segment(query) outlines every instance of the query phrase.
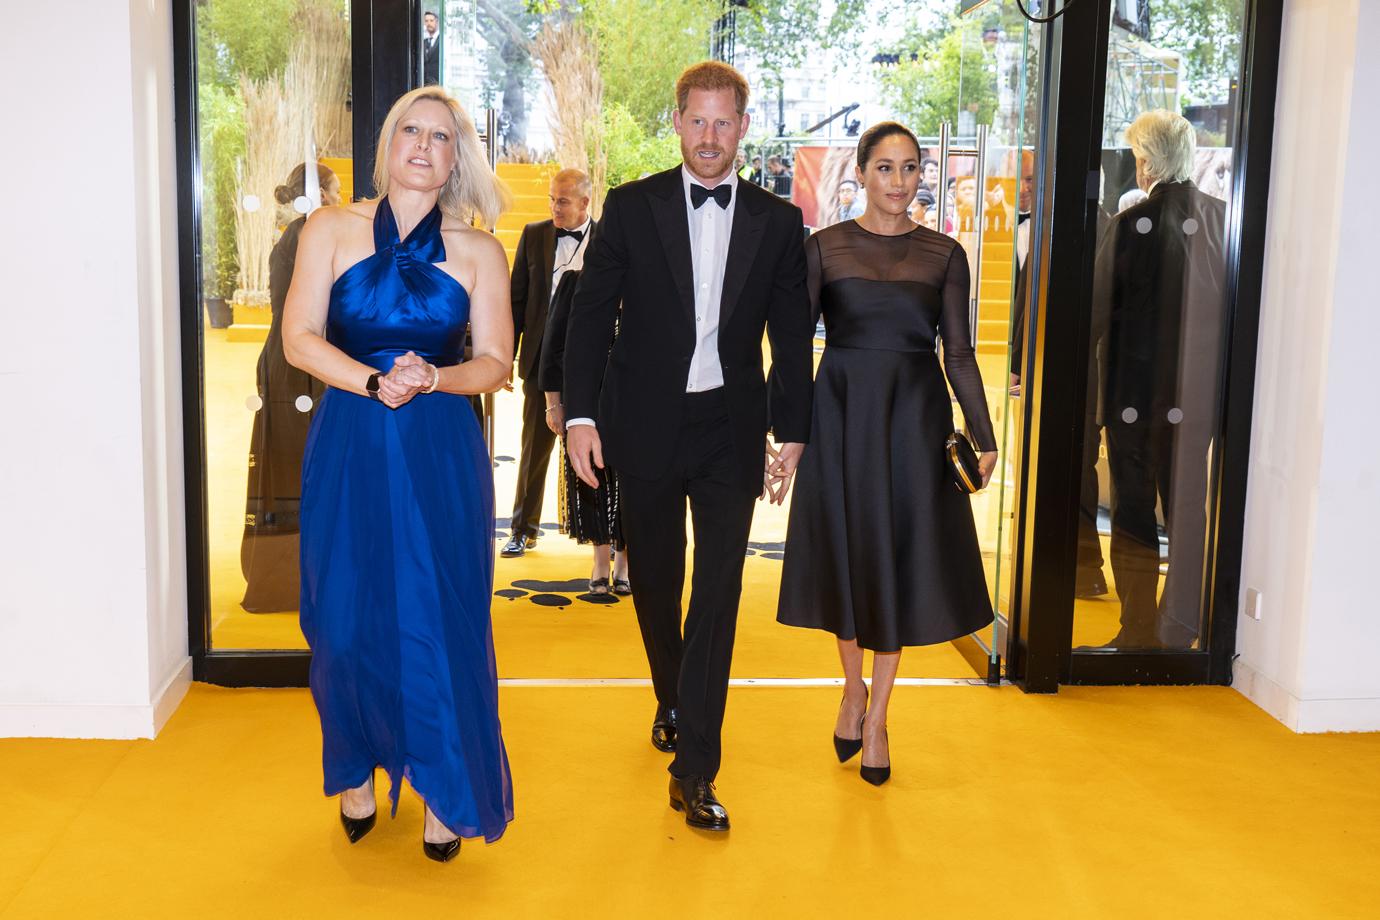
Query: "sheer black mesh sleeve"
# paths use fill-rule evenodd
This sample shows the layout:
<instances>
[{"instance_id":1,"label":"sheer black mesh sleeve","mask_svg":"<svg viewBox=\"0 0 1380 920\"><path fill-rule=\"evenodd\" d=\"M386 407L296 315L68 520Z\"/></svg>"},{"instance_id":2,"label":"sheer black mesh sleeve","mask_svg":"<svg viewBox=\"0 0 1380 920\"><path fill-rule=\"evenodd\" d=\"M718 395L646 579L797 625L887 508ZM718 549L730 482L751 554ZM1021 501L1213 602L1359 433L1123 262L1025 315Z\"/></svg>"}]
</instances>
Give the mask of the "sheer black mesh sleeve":
<instances>
[{"instance_id":1,"label":"sheer black mesh sleeve","mask_svg":"<svg viewBox=\"0 0 1380 920\"><path fill-rule=\"evenodd\" d=\"M963 412L969 434L979 451L991 451L997 448L980 372L973 349L969 319L970 277L967 256L961 245L955 244L950 252L944 278L939 326L939 336L943 346L943 360L945 374Z\"/></svg>"},{"instance_id":2,"label":"sheer black mesh sleeve","mask_svg":"<svg viewBox=\"0 0 1380 920\"><path fill-rule=\"evenodd\" d=\"M817 326L822 312L821 294L822 282L822 259L818 234L813 232L806 240L807 282L807 289L811 308L812 324Z\"/></svg>"}]
</instances>

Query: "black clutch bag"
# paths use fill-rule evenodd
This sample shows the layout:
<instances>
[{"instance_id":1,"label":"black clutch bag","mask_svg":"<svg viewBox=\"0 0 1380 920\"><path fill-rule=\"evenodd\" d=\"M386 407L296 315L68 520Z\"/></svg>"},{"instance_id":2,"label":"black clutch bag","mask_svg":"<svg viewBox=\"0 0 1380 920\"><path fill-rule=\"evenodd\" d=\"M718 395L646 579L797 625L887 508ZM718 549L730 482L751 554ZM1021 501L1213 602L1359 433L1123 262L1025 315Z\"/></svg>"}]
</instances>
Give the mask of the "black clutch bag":
<instances>
[{"instance_id":1,"label":"black clutch bag","mask_svg":"<svg viewBox=\"0 0 1380 920\"><path fill-rule=\"evenodd\" d=\"M955 486L964 494L972 494L982 490L982 479L977 456L970 442L961 432L955 431L948 436L945 443L945 452Z\"/></svg>"}]
</instances>

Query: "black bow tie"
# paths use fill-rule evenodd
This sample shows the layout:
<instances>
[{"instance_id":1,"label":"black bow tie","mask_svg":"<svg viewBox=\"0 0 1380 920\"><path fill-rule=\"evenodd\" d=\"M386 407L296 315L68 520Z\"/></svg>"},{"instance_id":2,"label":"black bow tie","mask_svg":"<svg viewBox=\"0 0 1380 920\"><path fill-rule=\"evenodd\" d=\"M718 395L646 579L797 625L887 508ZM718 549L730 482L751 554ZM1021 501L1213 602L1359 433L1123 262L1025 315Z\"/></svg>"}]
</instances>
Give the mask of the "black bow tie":
<instances>
[{"instance_id":1,"label":"black bow tie","mask_svg":"<svg viewBox=\"0 0 1380 920\"><path fill-rule=\"evenodd\" d=\"M572 230L561 228L556 228L556 236L557 240L563 237L571 237L578 243L582 242L584 235L584 230Z\"/></svg>"},{"instance_id":2,"label":"black bow tie","mask_svg":"<svg viewBox=\"0 0 1380 920\"><path fill-rule=\"evenodd\" d=\"M732 199L732 185L723 183L712 190L696 183L691 183L690 188L691 203L695 209L699 209L711 196L722 209L727 209Z\"/></svg>"},{"instance_id":3,"label":"black bow tie","mask_svg":"<svg viewBox=\"0 0 1380 920\"><path fill-rule=\"evenodd\" d=\"M1031 215L1030 212L1019 212L1018 215L1018 221L1017 219L1018 226L1028 220L1029 220Z\"/></svg>"}]
</instances>

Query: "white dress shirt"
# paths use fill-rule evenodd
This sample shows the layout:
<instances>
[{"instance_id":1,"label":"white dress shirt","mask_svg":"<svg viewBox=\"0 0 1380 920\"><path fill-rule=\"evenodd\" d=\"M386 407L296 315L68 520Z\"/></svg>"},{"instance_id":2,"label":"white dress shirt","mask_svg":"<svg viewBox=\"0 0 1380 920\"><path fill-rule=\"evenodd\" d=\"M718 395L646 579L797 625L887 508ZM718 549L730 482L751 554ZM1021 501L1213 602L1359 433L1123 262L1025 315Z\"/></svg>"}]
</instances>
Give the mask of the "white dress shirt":
<instances>
[{"instance_id":1,"label":"white dress shirt","mask_svg":"<svg viewBox=\"0 0 1380 920\"><path fill-rule=\"evenodd\" d=\"M718 350L718 334L724 275L736 202L738 176L732 171L720 184L730 185L733 195L727 208L722 208L711 197L697 209L693 207L690 197L691 182L703 186L682 164L683 191L689 229L695 300L695 319L696 341L686 385L686 393L712 390L723 386L723 375ZM567 419L567 427L596 424L591 418Z\"/></svg>"},{"instance_id":2,"label":"white dress shirt","mask_svg":"<svg viewBox=\"0 0 1380 920\"><path fill-rule=\"evenodd\" d=\"M686 392L700 392L722 387L724 382L718 350L718 334L724 275L736 202L737 175L731 171L722 184L728 184L734 193L727 208L722 208L712 199L707 200L696 210L690 200L691 183L705 186L682 164L682 176L690 237L694 287L696 343L687 380Z\"/></svg>"},{"instance_id":3,"label":"white dress shirt","mask_svg":"<svg viewBox=\"0 0 1380 920\"><path fill-rule=\"evenodd\" d=\"M591 219L587 217L584 223L573 230L584 233L579 242L568 236L557 237L553 261L553 271L550 290L550 298L554 298L555 292L563 275L568 271L582 269L584 254L588 248Z\"/></svg>"}]
</instances>

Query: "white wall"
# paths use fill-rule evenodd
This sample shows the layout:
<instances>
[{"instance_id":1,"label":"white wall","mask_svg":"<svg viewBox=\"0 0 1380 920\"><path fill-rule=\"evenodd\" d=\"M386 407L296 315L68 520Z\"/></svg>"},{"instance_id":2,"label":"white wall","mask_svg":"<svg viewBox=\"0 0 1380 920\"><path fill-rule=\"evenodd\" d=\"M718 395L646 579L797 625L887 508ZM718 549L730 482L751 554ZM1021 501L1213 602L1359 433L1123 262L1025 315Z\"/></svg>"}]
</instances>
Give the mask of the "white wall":
<instances>
[{"instance_id":1,"label":"white wall","mask_svg":"<svg viewBox=\"0 0 1380 920\"><path fill-rule=\"evenodd\" d=\"M1263 591L1261 620L1240 615L1236 687L1296 731L1380 730L1380 669L1373 664L1380 649L1380 559L1376 553L1380 508L1376 389L1380 374L1380 294L1375 279L1380 197L1380 125L1380 4L1365 0L1287 0L1277 110L1242 579L1243 587Z\"/></svg>"},{"instance_id":2,"label":"white wall","mask_svg":"<svg viewBox=\"0 0 1380 920\"><path fill-rule=\"evenodd\" d=\"M43 4L6 4L0 63L8 140L0 148L0 175L6 175L6 220L1 222L0 375L5 393L0 423L7 436L0 460L4 515L0 547L0 736L151 737L175 707L191 678L187 644L178 338L175 167L172 133L171 15L168 0L70 0L59 9ZM65 50L55 56L52 37L61 32Z\"/></svg>"}]
</instances>

